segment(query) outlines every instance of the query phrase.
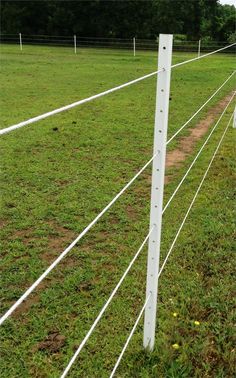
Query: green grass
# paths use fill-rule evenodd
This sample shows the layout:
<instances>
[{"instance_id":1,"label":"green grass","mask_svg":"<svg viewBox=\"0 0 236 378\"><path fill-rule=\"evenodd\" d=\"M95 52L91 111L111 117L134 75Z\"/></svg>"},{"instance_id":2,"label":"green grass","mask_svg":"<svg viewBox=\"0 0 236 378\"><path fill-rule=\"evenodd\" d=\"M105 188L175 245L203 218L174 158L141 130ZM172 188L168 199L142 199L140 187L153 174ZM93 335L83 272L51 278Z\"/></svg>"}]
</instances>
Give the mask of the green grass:
<instances>
[{"instance_id":1,"label":"green grass","mask_svg":"<svg viewBox=\"0 0 236 378\"><path fill-rule=\"evenodd\" d=\"M151 78L130 87L87 104L8 134L1 138L2 199L2 313L6 310L84 228L152 155L156 79ZM136 332L117 372L117 377L234 377L233 349L233 325L235 321L233 311L233 176L235 172L234 143L235 131L230 127L160 280L158 314L155 349L150 355L142 349L142 320ZM148 232L150 192L150 169L148 169L46 279L42 288L35 291L24 306L2 326L2 350L1 377L59 377L134 254ZM21 54L17 47L4 45L1 49L1 128L5 127L120 84L155 70L157 57L154 53L139 53L135 59L128 52L85 50L79 50L76 57L70 49L26 46ZM70 377L108 377L144 301L147 249L144 250L93 334L70 373ZM233 69L233 56L220 53L172 71L169 136L173 134L229 75ZM204 152L164 216L161 258L162 262L233 110L231 105ZM180 167L171 170L171 181L165 186L165 202L170 196L206 137L196 143L193 153ZM49 348L41 350L39 346L53 332L65 336L64 344L56 351ZM206 114L207 110L232 90L235 83L232 79L190 126ZM194 55L177 54L172 60L176 63ZM177 351L171 347L175 342L181 346ZM167 148L178 145L178 139ZM194 324L195 320L200 322L199 327ZM179 136L189 134L187 130Z\"/></svg>"}]
</instances>

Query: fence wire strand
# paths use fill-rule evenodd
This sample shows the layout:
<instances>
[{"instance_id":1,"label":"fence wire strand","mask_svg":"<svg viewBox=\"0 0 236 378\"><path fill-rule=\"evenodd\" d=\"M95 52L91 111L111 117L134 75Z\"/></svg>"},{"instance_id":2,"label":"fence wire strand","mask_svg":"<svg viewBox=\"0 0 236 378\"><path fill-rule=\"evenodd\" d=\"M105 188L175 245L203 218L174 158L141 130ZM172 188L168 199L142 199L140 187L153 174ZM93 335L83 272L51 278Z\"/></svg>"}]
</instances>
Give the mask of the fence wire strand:
<instances>
[{"instance_id":1,"label":"fence wire strand","mask_svg":"<svg viewBox=\"0 0 236 378\"><path fill-rule=\"evenodd\" d=\"M159 271L158 278L159 278L164 268L173 249L180 233L183 227L191 209L194 203L201 188L209 170L216 155L225 135L231 122L233 115L234 114L232 114L228 123L218 144L212 157L210 162L196 191L192 201L187 211L179 228L175 237L167 254L161 267Z\"/></svg>"},{"instance_id":2,"label":"fence wire strand","mask_svg":"<svg viewBox=\"0 0 236 378\"><path fill-rule=\"evenodd\" d=\"M145 238L132 260L118 283L115 288L110 295L108 299L97 317L89 330L78 348L71 359L66 368L61 376L61 378L67 377L66 376L74 363L85 344L91 335L96 326L100 320L103 314L115 295L125 278L142 250L150 236L152 232L154 227L153 227Z\"/></svg>"},{"instance_id":3,"label":"fence wire strand","mask_svg":"<svg viewBox=\"0 0 236 378\"><path fill-rule=\"evenodd\" d=\"M235 73L236 71L234 71L223 83L207 100L193 115L189 118L167 142L166 145L167 145L183 130L195 117L210 101L222 88L231 78Z\"/></svg>"},{"instance_id":4,"label":"fence wire strand","mask_svg":"<svg viewBox=\"0 0 236 378\"><path fill-rule=\"evenodd\" d=\"M0 319L0 326L16 309L32 292L46 277L58 264L69 252L79 241L93 226L103 215L116 201L129 187L136 179L150 164L153 160L155 158L156 154L155 154L123 188L111 201L94 219L78 236L58 257L36 281L29 287L26 291L10 308ZM218 89L212 96L214 96L222 87L232 76L236 72L233 72L230 76ZM168 203L163 211L164 212L175 195L179 188L173 193L172 198L168 202ZM7 130L6 129L0 130L0 135L2 131ZM205 103L200 109L207 104ZM178 132L184 127L182 126ZM210 102L210 99L206 100ZM152 75L157 72L150 74ZM139 78L135 80L140 80ZM171 141L169 140L167 144ZM144 77L140 78L143 79Z\"/></svg>"},{"instance_id":5,"label":"fence wire strand","mask_svg":"<svg viewBox=\"0 0 236 378\"><path fill-rule=\"evenodd\" d=\"M151 163L157 154L157 152L139 171L122 189L109 203L93 220L78 236L54 261L46 270L24 293L10 308L0 319L0 326L16 309L34 290L47 276L60 262L69 252L82 238L97 222L110 208L118 199L130 186Z\"/></svg>"},{"instance_id":6,"label":"fence wire strand","mask_svg":"<svg viewBox=\"0 0 236 378\"><path fill-rule=\"evenodd\" d=\"M236 42L221 48L209 53L199 56L195 58L190 59L186 61L182 62L172 65L172 68L174 68L187 64L206 57L219 52L231 47L234 47L232 46L236 45Z\"/></svg>"},{"instance_id":7,"label":"fence wire strand","mask_svg":"<svg viewBox=\"0 0 236 378\"><path fill-rule=\"evenodd\" d=\"M110 208L151 163L158 153L156 153L151 158L133 177L122 189L104 208L77 237L55 260L9 309L0 319L0 326L38 286L82 238ZM97 94L32 118L6 128L0 130L0 136L22 127L36 122L96 99L136 83L163 72L164 69L161 69L107 90ZM60 378L65 378L69 372L75 361L111 302L130 270L140 254L149 238L154 228L152 227L129 264L119 281L113 290L84 338L69 362ZM172 251L183 227L194 204L211 166L214 160L232 120L233 114L232 114L226 127L215 150L208 166L197 189L185 215L180 226L168 251L158 274L159 279ZM164 214L200 155L218 125L235 96L235 92L224 109L216 123L180 182L169 199L162 212ZM144 304L125 343L123 348L111 373L110 378L113 377L129 344L152 294L151 292L146 299ZM234 71L194 114L190 117L166 143L168 145L193 119L197 115L234 75L236 71ZM219 52L236 45L234 42L233 44L220 48L212 52L172 65L171 68L175 68L198 60Z\"/></svg>"},{"instance_id":8,"label":"fence wire strand","mask_svg":"<svg viewBox=\"0 0 236 378\"><path fill-rule=\"evenodd\" d=\"M0 135L2 135L25 126L39 121L49 117L56 114L60 113L78 106L104 96L131 85L141 81L158 74L158 73L163 72L163 69L161 69L148 74L118 86L112 88L100 93L81 100L77 101L73 103L59 108L49 112L43 114L32 118L30 119L0 130Z\"/></svg>"},{"instance_id":9,"label":"fence wire strand","mask_svg":"<svg viewBox=\"0 0 236 378\"><path fill-rule=\"evenodd\" d=\"M235 92L230 99L230 100L227 105L224 109L220 116L215 125L212 129L210 133L200 149L193 161L190 165L188 169L176 188L173 193L169 199L162 212L162 214L164 213L170 204L180 188L186 178L191 170L193 166L203 150L218 125L226 111L233 99L235 95Z\"/></svg>"},{"instance_id":10,"label":"fence wire strand","mask_svg":"<svg viewBox=\"0 0 236 378\"><path fill-rule=\"evenodd\" d=\"M128 82L100 93L81 100L77 101L73 103L43 114L32 118L28 120L19 123L0 130L0 135L5 134L17 129L36 122L62 112L83 104L91 101L98 98L126 87L153 76L159 73L164 71L161 69L148 74ZM186 64L206 57L231 47L235 45L236 43L232 43L234 44L229 45L206 54L200 56L171 66L171 68L175 68L184 64Z\"/></svg>"}]
</instances>

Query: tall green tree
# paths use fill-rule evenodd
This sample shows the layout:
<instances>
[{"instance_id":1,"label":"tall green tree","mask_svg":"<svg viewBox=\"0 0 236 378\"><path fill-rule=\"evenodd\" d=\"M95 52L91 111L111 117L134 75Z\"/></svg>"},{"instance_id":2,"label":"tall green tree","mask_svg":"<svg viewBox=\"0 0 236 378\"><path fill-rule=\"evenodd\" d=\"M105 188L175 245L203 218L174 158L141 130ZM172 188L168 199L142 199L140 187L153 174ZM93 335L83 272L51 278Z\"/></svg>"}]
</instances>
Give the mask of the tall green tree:
<instances>
[{"instance_id":1,"label":"tall green tree","mask_svg":"<svg viewBox=\"0 0 236 378\"><path fill-rule=\"evenodd\" d=\"M122 0L106 1L102 0L74 1L67 0L62 1L56 0L27 1L1 0L1 27L2 33L12 34L20 32L24 34L72 35L75 33L80 36L89 37L106 37L129 38L136 36L140 38L155 38L160 33L185 34L188 39L196 39L206 36L213 39L228 39L235 30L235 6L222 6L217 0Z\"/></svg>"}]
</instances>

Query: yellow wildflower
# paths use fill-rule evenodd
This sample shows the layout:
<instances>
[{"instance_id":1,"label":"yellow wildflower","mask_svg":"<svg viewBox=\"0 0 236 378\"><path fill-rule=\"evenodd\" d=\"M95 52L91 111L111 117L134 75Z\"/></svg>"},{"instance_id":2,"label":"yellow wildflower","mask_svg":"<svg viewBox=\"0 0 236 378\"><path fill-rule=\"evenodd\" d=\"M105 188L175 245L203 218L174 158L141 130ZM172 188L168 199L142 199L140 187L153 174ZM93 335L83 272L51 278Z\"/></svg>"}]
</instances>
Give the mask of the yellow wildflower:
<instances>
[{"instance_id":1,"label":"yellow wildflower","mask_svg":"<svg viewBox=\"0 0 236 378\"><path fill-rule=\"evenodd\" d=\"M178 314L175 312L171 315L173 315L173 317L177 317Z\"/></svg>"},{"instance_id":2,"label":"yellow wildflower","mask_svg":"<svg viewBox=\"0 0 236 378\"><path fill-rule=\"evenodd\" d=\"M172 345L172 348L177 350L178 349L181 347L176 343Z\"/></svg>"},{"instance_id":3,"label":"yellow wildflower","mask_svg":"<svg viewBox=\"0 0 236 378\"><path fill-rule=\"evenodd\" d=\"M198 321L194 321L194 324L198 326L200 325L200 322Z\"/></svg>"}]
</instances>

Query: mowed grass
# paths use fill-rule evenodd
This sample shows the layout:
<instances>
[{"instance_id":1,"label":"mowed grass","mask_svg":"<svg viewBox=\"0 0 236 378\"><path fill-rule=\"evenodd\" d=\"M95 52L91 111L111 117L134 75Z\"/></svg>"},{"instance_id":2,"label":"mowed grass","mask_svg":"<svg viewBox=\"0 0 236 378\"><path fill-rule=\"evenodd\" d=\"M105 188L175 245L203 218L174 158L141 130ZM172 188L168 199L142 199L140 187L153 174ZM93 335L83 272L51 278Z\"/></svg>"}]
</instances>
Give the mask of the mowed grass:
<instances>
[{"instance_id":1,"label":"mowed grass","mask_svg":"<svg viewBox=\"0 0 236 378\"><path fill-rule=\"evenodd\" d=\"M137 84L69 111L28 126L1 137L2 233L2 274L1 313L5 312L102 209L134 174L148 161L152 154L156 81L154 77ZM235 167L234 149L235 131L230 127L164 271L160 279L158 313L155 350L149 355L142 348L142 319L117 372L116 377L234 377L234 365L233 325L235 321L233 310L233 239L234 225L233 210ZM59 377L96 317L110 293L148 232L150 203L150 167L130 188L88 234L78 244L19 309L1 328L1 377ZM139 52L135 58L127 51L78 50L76 57L70 49L25 46L22 54L17 46L3 45L1 49L1 128L5 127L78 100L156 70L157 54ZM145 300L145 291L147 248L145 248L70 372L69 377L108 377ZM176 69L172 73L169 131L169 138L232 72L234 63L232 55L218 54ZM176 197L164 215L161 257L163 261L233 110L232 103L213 136ZM206 137L200 139L184 163L168 172L170 179L165 188L165 203L170 196ZM188 127L193 127L199 119L203 119L207 110L232 91L236 81L232 79ZM173 63L195 56L193 54L174 54ZM178 138L188 134L188 128L167 148L171 149L178 145ZM176 342L180 349L172 349Z\"/></svg>"}]
</instances>

